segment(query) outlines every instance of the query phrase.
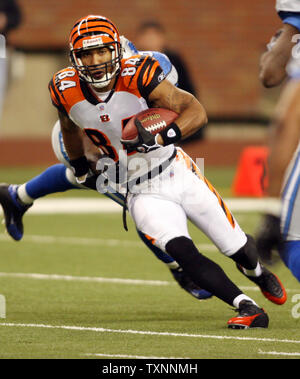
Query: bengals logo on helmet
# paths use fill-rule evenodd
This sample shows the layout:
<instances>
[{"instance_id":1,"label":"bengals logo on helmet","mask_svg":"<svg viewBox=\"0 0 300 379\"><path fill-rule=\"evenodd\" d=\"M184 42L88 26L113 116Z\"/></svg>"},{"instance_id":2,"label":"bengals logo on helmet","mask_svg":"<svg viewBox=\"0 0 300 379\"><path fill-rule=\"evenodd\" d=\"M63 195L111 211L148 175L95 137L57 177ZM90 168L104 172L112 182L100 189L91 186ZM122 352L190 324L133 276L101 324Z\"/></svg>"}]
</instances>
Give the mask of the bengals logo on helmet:
<instances>
[{"instance_id":1,"label":"bengals logo on helmet","mask_svg":"<svg viewBox=\"0 0 300 379\"><path fill-rule=\"evenodd\" d=\"M108 85L112 78L118 74L120 70L120 62L122 58L122 51L119 33L115 25L106 17L98 15L89 15L78 20L72 28L69 39L70 51L70 56L72 64L78 72L81 79L93 85L98 88L102 88ZM88 66L83 64L81 58L81 53L86 50L98 48L102 48L107 46L111 52L111 60L107 62L98 65ZM98 70L106 72L105 73L102 79L94 79L91 73L91 67L93 71Z\"/></svg>"}]
</instances>

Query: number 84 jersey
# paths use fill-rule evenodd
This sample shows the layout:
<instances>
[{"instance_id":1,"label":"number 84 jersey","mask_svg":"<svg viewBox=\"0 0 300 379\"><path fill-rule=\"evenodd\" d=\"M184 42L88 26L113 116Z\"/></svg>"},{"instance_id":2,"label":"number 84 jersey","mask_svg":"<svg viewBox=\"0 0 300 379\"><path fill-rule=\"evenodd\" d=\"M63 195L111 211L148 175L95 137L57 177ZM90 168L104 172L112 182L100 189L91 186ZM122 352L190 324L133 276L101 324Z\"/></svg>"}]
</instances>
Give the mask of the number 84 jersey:
<instances>
[{"instance_id":1,"label":"number 84 jersey","mask_svg":"<svg viewBox=\"0 0 300 379\"><path fill-rule=\"evenodd\" d=\"M124 150L124 146L120 142L122 131L129 119L136 114L148 108L147 102L149 94L154 90L165 77L164 73L158 62L150 56L137 55L121 61L121 71L116 81L114 89L100 98L90 85L80 80L77 72L74 68L70 67L64 69L55 74L49 84L49 88L53 105L61 112L68 116L73 122L83 129L90 139L116 162L119 160L119 152ZM147 154L143 154L143 158L150 161L152 155L159 159L158 164L171 156L174 149L173 145L160 148ZM133 153L133 156L137 157L141 153ZM143 172L148 170L148 168L144 168Z\"/></svg>"}]
</instances>

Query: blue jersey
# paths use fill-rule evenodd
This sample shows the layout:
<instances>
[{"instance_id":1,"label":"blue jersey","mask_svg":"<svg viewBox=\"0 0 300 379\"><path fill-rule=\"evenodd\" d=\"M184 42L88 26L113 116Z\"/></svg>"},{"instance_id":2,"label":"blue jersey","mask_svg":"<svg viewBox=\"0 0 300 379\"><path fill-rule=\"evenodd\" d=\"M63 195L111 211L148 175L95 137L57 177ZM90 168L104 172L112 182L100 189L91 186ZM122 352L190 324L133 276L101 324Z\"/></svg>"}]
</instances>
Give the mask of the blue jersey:
<instances>
[{"instance_id":1,"label":"blue jersey","mask_svg":"<svg viewBox=\"0 0 300 379\"><path fill-rule=\"evenodd\" d=\"M133 43L127 39L123 36L121 36L121 43L124 50L124 56L127 57L138 54L143 55L148 55L154 57L159 63L165 75L166 79L167 79L173 84L177 87L178 81L178 75L177 71L170 61L168 57L164 54L160 52L154 51L141 51L137 50Z\"/></svg>"}]
</instances>

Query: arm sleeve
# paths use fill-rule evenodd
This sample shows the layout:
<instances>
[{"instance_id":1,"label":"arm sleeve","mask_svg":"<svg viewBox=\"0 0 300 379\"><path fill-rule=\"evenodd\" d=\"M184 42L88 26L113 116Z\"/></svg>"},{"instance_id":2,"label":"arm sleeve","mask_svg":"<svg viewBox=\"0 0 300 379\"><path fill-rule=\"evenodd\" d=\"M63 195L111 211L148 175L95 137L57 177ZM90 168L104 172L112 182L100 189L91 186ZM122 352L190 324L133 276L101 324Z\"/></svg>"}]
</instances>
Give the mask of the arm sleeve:
<instances>
[{"instance_id":1,"label":"arm sleeve","mask_svg":"<svg viewBox=\"0 0 300 379\"><path fill-rule=\"evenodd\" d=\"M59 93L55 84L55 75L50 81L48 87L49 90L52 103L58 110L59 111L65 115L68 116L68 114L66 110L61 101L61 96Z\"/></svg>"},{"instance_id":2,"label":"arm sleeve","mask_svg":"<svg viewBox=\"0 0 300 379\"><path fill-rule=\"evenodd\" d=\"M162 69L157 60L152 58L149 55L144 61L139 71L137 79L137 83L138 89L144 99L148 100L148 97L153 90L165 79L165 74Z\"/></svg>"}]
</instances>

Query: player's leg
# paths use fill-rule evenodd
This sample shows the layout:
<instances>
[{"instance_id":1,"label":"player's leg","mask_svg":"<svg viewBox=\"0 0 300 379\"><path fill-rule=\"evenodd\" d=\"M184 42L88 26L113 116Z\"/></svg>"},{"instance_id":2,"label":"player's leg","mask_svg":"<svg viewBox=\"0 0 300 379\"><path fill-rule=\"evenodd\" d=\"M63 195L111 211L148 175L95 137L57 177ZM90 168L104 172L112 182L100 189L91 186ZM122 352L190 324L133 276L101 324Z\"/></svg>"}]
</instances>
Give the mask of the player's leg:
<instances>
[{"instance_id":1,"label":"player's leg","mask_svg":"<svg viewBox=\"0 0 300 379\"><path fill-rule=\"evenodd\" d=\"M0 184L0 203L3 207L5 218L5 223L7 231L12 238L17 241L22 240L24 229L22 220L25 213L33 204L35 200L44 196L58 192L62 192L79 187L70 169L66 167L68 165L68 159L59 132L61 128L58 121L53 128L52 137L52 143L53 149L61 164L57 164L47 168L44 172L25 183L20 185L14 185Z\"/></svg>"},{"instance_id":2,"label":"player's leg","mask_svg":"<svg viewBox=\"0 0 300 379\"><path fill-rule=\"evenodd\" d=\"M200 287L210 292L228 304L232 305L239 309L240 313L240 318L234 318L229 321L229 327L253 327L255 326L268 327L268 317L262 309L258 307L256 303L242 292L227 276L221 267L200 253L197 249L190 237L187 228L187 220L186 215L182 207L177 203L162 197L153 196L149 194L137 194L129 197L128 207L138 229L149 236L155 245L164 250L174 258L193 281Z\"/></svg>"},{"instance_id":3,"label":"player's leg","mask_svg":"<svg viewBox=\"0 0 300 379\"><path fill-rule=\"evenodd\" d=\"M183 202L183 206L187 215L192 222L209 237L222 253L232 259L236 264L239 270L250 280L258 285L265 297L277 304L283 304L286 300L286 293L281 283L277 277L261 265L258 259L257 249L253 238L243 232L237 222L220 196L206 178L202 176L194 162L190 161L190 169L186 168L186 173L185 177L188 184Z\"/></svg>"},{"instance_id":4,"label":"player's leg","mask_svg":"<svg viewBox=\"0 0 300 379\"><path fill-rule=\"evenodd\" d=\"M66 191L77 187L70 182L67 177L68 169L62 164L58 164L48 168L38 176L21 185L16 185L0 184L0 203L3 208L5 216L5 222L7 231L14 240L19 241L23 236L23 224L22 219L25 213L33 204L35 200L49 194Z\"/></svg>"},{"instance_id":5,"label":"player's leg","mask_svg":"<svg viewBox=\"0 0 300 379\"><path fill-rule=\"evenodd\" d=\"M138 230L137 231L141 239L150 250L153 253L157 256L157 258L164 262L168 267L174 278L179 284L182 288L188 292L197 299L202 300L207 299L212 297L212 293L209 292L203 289L192 281L191 279L174 259L169 255L165 253L153 243L153 240L147 235Z\"/></svg>"}]
</instances>

